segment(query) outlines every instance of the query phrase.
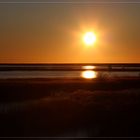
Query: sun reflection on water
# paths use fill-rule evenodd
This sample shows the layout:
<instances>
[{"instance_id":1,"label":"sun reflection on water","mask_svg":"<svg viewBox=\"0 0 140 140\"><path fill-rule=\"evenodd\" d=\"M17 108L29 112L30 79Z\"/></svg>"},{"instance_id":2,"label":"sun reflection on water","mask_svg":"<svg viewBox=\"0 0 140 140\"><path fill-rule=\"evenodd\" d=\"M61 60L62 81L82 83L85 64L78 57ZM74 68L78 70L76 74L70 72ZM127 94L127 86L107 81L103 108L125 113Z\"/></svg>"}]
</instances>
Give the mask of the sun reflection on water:
<instances>
[{"instance_id":1,"label":"sun reflection on water","mask_svg":"<svg viewBox=\"0 0 140 140\"><path fill-rule=\"evenodd\" d=\"M86 70L90 70L95 69L95 66L89 65L81 67Z\"/></svg>"},{"instance_id":2,"label":"sun reflection on water","mask_svg":"<svg viewBox=\"0 0 140 140\"><path fill-rule=\"evenodd\" d=\"M82 77L86 79L93 79L97 77L97 73L95 71L89 70L85 70L87 71L83 71L81 74L81 78Z\"/></svg>"}]
</instances>

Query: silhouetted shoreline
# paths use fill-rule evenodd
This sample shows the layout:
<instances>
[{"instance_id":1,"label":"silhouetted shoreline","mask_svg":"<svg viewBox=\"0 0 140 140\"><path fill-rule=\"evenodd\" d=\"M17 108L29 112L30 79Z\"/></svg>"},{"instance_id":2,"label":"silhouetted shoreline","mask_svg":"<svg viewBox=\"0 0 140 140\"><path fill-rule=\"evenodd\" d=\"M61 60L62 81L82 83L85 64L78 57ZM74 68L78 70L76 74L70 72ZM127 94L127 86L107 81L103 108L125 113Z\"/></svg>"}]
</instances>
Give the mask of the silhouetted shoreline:
<instances>
[{"instance_id":1,"label":"silhouetted shoreline","mask_svg":"<svg viewBox=\"0 0 140 140\"><path fill-rule=\"evenodd\" d=\"M44 136L57 137L61 136L72 137L105 137L105 136L109 137L113 136L118 137L140 136L140 128L139 130L140 122L140 117L139 113L140 107L140 86L139 88L140 79L136 78L128 78L116 80L114 79L87 80L85 79L81 80L79 79L75 80L69 79L70 80L60 79L22 79L0 80L0 101L1 99L0 108L0 128L1 132L0 136Z\"/></svg>"}]
</instances>

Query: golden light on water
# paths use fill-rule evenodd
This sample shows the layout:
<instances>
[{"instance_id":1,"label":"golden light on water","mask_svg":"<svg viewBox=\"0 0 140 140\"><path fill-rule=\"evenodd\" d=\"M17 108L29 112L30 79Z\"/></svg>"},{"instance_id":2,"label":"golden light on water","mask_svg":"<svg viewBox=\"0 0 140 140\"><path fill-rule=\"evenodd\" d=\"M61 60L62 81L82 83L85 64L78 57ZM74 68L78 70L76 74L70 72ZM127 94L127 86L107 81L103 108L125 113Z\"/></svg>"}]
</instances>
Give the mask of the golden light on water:
<instances>
[{"instance_id":1,"label":"golden light on water","mask_svg":"<svg viewBox=\"0 0 140 140\"><path fill-rule=\"evenodd\" d=\"M86 70L88 71L83 71L81 75L83 78L90 79L96 78L97 76L96 72L91 70Z\"/></svg>"},{"instance_id":2,"label":"golden light on water","mask_svg":"<svg viewBox=\"0 0 140 140\"><path fill-rule=\"evenodd\" d=\"M86 70L90 70L95 69L95 66L88 65L86 66L81 67Z\"/></svg>"},{"instance_id":3,"label":"golden light on water","mask_svg":"<svg viewBox=\"0 0 140 140\"><path fill-rule=\"evenodd\" d=\"M87 34L86 32L83 38L84 43L88 46L89 46L93 45L96 41L96 37L95 33L91 32L87 32Z\"/></svg>"}]
</instances>

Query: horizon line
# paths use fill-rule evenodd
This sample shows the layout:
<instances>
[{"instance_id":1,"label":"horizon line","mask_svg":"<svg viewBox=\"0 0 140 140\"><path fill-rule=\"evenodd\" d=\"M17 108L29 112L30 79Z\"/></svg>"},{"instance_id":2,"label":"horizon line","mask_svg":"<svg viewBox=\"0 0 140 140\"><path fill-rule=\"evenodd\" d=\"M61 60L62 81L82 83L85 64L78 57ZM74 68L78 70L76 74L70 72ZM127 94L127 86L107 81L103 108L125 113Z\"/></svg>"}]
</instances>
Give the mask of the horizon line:
<instances>
[{"instance_id":1,"label":"horizon line","mask_svg":"<svg viewBox=\"0 0 140 140\"><path fill-rule=\"evenodd\" d=\"M10 2L6 2L2 1L4 2L0 2L0 4L140 4L140 1L130 1L132 2L128 1L113 1L115 2L108 1L104 2L106 1L99 1L101 2L97 1L87 1L83 2L85 1L80 2L76 1L77 2L67 1L68 2L62 1L55 1L51 2L53 1L49 1L43 2L44 1L40 2L35 1L33 2L34 1L30 2L32 1L27 2L21 1L23 2L19 2L11 1L13 2L8 1Z\"/></svg>"},{"instance_id":2,"label":"horizon line","mask_svg":"<svg viewBox=\"0 0 140 140\"><path fill-rule=\"evenodd\" d=\"M52 64L50 65L54 64L55 66L55 64L62 65L60 64L64 65L62 64L69 64L67 65L72 64L118 64L116 65L121 64L119 65L126 64L131 64L129 65L133 64L131 65L135 64L139 64L140 66L140 62L133 62L135 63L129 62L113 62L115 63L111 62L95 62L91 63L87 62L85 63L0 63L0 65L3 65L16 64L14 65L18 64L22 64L20 65L24 64L22 65L26 64L24 65L29 64Z\"/></svg>"}]
</instances>

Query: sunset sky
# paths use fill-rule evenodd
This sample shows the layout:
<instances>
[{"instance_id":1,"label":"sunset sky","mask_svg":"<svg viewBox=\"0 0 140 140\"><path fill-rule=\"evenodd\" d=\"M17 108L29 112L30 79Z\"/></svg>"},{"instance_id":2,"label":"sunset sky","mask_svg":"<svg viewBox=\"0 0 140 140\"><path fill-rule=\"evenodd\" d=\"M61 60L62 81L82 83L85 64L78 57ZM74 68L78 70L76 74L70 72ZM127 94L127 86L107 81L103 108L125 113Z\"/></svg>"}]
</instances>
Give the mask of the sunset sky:
<instances>
[{"instance_id":1,"label":"sunset sky","mask_svg":"<svg viewBox=\"0 0 140 140\"><path fill-rule=\"evenodd\" d=\"M4 3L0 0L0 63L118 63L140 63L140 3L112 3L113 1L109 1L110 3L106 3L102 0L105 3L94 3L93 4L94 0L92 0L92 3L80 3L81 2L88 2L85 0L69 0L57 1L57 3L20 3L19 2L30 2L23 0L19 0L18 3ZM83 35L88 31L92 31L96 34L97 42L92 46L86 46L83 41ZM4 2L8 2L7 0L3 1ZM78 3L72 3L77 1ZM72 2L70 3L65 3L67 2Z\"/></svg>"}]
</instances>

